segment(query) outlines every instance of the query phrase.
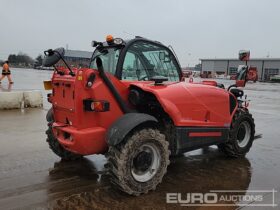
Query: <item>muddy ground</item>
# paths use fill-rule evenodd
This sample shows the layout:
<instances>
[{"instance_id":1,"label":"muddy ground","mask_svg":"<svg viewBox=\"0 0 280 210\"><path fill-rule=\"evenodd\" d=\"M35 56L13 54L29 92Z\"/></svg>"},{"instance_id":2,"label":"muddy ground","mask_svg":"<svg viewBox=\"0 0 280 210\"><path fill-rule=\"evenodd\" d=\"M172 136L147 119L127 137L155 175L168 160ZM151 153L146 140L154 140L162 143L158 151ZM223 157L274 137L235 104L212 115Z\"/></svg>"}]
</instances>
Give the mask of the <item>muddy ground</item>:
<instances>
[{"instance_id":1,"label":"muddy ground","mask_svg":"<svg viewBox=\"0 0 280 210\"><path fill-rule=\"evenodd\" d=\"M166 175L162 182L154 192L138 197L129 196L112 188L105 173L104 166L106 160L103 155L95 155L86 157L82 160L74 162L63 162L49 150L45 134L46 126L45 115L49 106L46 101L44 109L32 109L0 111L0 209L128 209L209 209L208 207L182 207L178 204L166 204L166 193L179 193L208 192L212 190L243 190L248 194L253 190L276 190L275 203L279 204L280 176L280 84L255 83L246 85L246 93L251 101L250 109L255 119L257 133L263 136L256 140L246 158L238 159L228 159L214 147L189 153L185 153L182 157L172 159ZM42 89L42 80L50 78L51 73L31 70L23 70L15 69L13 73L15 83L11 88L12 90L23 89ZM227 207L210 207L214 209L234 209L239 208L238 203L228 202L225 203L234 205ZM272 194L266 191L265 196L267 202L271 204ZM0 91L8 91L8 85L3 81ZM271 209L271 207L257 207L257 209ZM279 209L278 205L273 209ZM246 209L251 207L241 207Z\"/></svg>"}]
</instances>

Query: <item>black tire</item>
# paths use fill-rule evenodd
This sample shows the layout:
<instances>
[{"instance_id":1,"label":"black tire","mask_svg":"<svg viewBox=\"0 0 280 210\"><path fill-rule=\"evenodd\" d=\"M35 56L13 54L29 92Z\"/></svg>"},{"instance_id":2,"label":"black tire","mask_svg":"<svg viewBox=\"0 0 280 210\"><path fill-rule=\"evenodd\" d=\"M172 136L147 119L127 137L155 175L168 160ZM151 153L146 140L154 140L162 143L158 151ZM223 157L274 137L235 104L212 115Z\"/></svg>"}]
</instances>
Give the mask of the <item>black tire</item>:
<instances>
[{"instance_id":1,"label":"black tire","mask_svg":"<svg viewBox=\"0 0 280 210\"><path fill-rule=\"evenodd\" d=\"M107 166L109 174L111 177L111 182L121 190L131 195L137 196L141 194L146 193L151 190L155 190L157 185L160 183L167 170L167 166L170 164L169 158L170 152L168 149L168 143L165 139L165 136L158 131L160 130L148 128L149 129L141 129L137 130L131 135L126 138L120 145L114 146L110 146L107 154L106 155L108 162ZM149 147L151 150L149 153ZM153 167L157 169L152 169Z\"/></svg>"},{"instance_id":2,"label":"black tire","mask_svg":"<svg viewBox=\"0 0 280 210\"><path fill-rule=\"evenodd\" d=\"M84 156L76 154L66 150L66 148L65 150L54 136L51 126L51 123L50 123L47 131L46 132L47 136L47 140L46 140L48 143L50 148L56 155L60 157L64 160L77 160L82 158Z\"/></svg>"},{"instance_id":3,"label":"black tire","mask_svg":"<svg viewBox=\"0 0 280 210\"><path fill-rule=\"evenodd\" d=\"M251 147L254 140L255 131L255 127L254 120L251 114L246 110L240 110L242 109L238 110L234 116L229 135L229 139L226 143L220 144L219 143L218 148L228 156L233 157L242 157L246 155L249 151ZM244 141L243 143L241 142Z\"/></svg>"},{"instance_id":4,"label":"black tire","mask_svg":"<svg viewBox=\"0 0 280 210\"><path fill-rule=\"evenodd\" d=\"M177 139L176 130L174 125L173 122L167 121L169 123L165 123L161 132L164 133L165 137L169 144L169 149L171 153L170 154L171 157L180 157L184 154L177 150L178 146L177 145Z\"/></svg>"}]
</instances>

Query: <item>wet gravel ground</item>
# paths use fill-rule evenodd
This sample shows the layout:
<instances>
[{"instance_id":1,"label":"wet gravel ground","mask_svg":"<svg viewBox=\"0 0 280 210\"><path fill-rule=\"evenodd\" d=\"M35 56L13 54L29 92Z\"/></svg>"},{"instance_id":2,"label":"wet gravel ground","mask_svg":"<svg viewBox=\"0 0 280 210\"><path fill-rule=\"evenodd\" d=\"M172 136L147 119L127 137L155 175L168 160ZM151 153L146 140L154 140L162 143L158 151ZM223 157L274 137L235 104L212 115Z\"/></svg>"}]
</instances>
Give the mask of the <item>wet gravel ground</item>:
<instances>
[{"instance_id":1,"label":"wet gravel ground","mask_svg":"<svg viewBox=\"0 0 280 210\"><path fill-rule=\"evenodd\" d=\"M46 130L45 114L49 106L46 101L44 109L32 109L0 111L0 209L176 209L231 209L242 208L246 209L251 207L239 207L238 203L232 202L220 202L220 204L229 204L233 206L205 207L184 207L177 204L166 204L166 193L179 193L183 195L187 193L202 192L206 193L212 190L245 190L239 194L249 194L251 190L270 190L274 189L278 191L275 195L275 202L279 205L273 209L279 209L280 171L280 84L256 83L247 85L245 89L249 99L251 99L250 109L255 119L257 133L262 134L262 138L255 140L252 148L245 158L239 159L229 159L219 152L215 146L187 153L180 157L172 159L166 175L163 181L154 192L138 197L129 196L112 188L105 173L104 166L106 160L103 155L94 155L86 157L82 160L73 162L66 162L62 161L50 151L46 142L45 130ZM15 84L10 88L14 90L25 89L43 89L42 81L50 78L51 72L29 70L13 69ZM265 193L266 202L271 203L272 193ZM8 85L3 81L0 91L7 91ZM255 207L254 209L271 209L271 207ZM220 80L225 83L229 82Z\"/></svg>"}]
</instances>

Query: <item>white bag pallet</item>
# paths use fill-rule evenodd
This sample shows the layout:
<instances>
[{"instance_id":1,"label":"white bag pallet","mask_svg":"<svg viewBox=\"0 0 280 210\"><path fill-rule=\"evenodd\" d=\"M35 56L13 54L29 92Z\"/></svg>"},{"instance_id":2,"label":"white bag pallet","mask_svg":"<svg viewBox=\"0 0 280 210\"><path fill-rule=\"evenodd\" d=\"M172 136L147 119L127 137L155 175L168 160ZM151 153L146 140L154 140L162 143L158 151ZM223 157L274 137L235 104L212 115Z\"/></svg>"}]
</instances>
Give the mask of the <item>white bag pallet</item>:
<instances>
[{"instance_id":1,"label":"white bag pallet","mask_svg":"<svg viewBox=\"0 0 280 210\"><path fill-rule=\"evenodd\" d=\"M24 91L23 94L24 103L24 107L32 107L30 108L42 107L43 105L43 97L41 91L35 90L33 91Z\"/></svg>"},{"instance_id":2,"label":"white bag pallet","mask_svg":"<svg viewBox=\"0 0 280 210\"><path fill-rule=\"evenodd\" d=\"M26 107L30 107L33 108L38 107L42 107L43 105L43 99L42 92L37 90L32 90L34 91L20 91L4 92L0 92L0 109L18 109Z\"/></svg>"}]
</instances>

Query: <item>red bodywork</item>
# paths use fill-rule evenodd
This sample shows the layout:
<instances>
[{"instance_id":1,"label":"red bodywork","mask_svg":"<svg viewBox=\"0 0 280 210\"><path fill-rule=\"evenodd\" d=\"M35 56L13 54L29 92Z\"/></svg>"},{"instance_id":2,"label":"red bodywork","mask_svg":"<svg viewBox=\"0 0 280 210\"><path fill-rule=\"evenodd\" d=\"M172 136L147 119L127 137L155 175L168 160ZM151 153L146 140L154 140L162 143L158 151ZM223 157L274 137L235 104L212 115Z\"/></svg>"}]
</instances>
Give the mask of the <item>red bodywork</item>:
<instances>
[{"instance_id":1,"label":"red bodywork","mask_svg":"<svg viewBox=\"0 0 280 210\"><path fill-rule=\"evenodd\" d=\"M123 113L112 94L101 79L97 70L89 69L75 69L76 76L54 74L52 81L53 93L49 99L53 103L54 116L53 133L58 140L67 150L84 155L103 153L107 150L107 144L105 140L105 135L107 130L113 122L123 115ZM173 121L176 126L181 127L214 127L229 128L234 112L230 113L229 97L232 94L223 89L216 87L216 82L212 81L206 81L200 84L182 82L170 83L166 83L162 85L154 85L154 82L140 81L121 81L109 73L105 73L114 85L127 105L131 107L128 100L129 87L136 86L144 91L151 93L156 97L165 111ZM110 104L110 110L106 112L85 112L83 105L83 99L107 100ZM95 80L91 88L86 88L86 80L93 71L96 76ZM192 133L189 135L205 135L205 133ZM210 133L210 136L216 136L221 134L215 132L214 134ZM71 139L66 134L71 134ZM235 110L238 108L236 104Z\"/></svg>"},{"instance_id":2,"label":"red bodywork","mask_svg":"<svg viewBox=\"0 0 280 210\"><path fill-rule=\"evenodd\" d=\"M247 81L254 81L254 82L258 81L258 77L257 68L255 67L251 67L250 65L247 75Z\"/></svg>"}]
</instances>

